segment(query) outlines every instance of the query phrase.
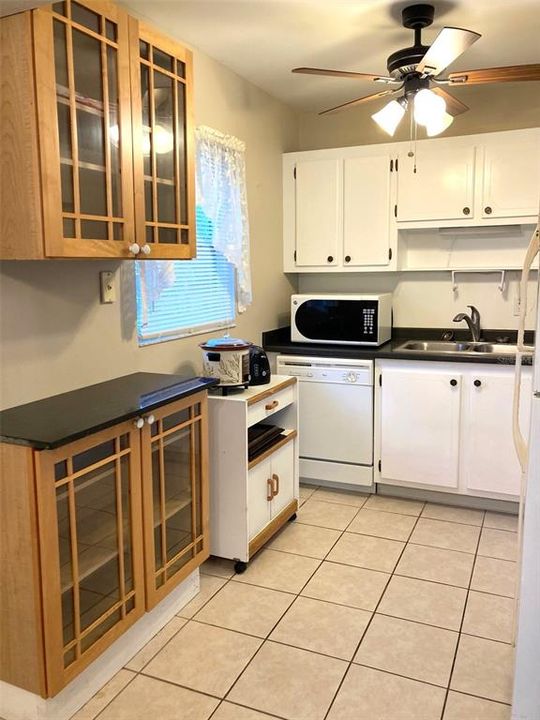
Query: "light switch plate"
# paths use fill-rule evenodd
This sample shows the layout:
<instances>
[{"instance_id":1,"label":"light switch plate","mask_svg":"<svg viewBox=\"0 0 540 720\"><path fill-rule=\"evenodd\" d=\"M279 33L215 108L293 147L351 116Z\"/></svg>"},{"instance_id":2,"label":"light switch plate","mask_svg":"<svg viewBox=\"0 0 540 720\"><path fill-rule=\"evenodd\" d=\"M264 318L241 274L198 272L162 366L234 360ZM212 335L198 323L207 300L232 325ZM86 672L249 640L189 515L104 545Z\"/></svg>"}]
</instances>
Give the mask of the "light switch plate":
<instances>
[{"instance_id":1,"label":"light switch plate","mask_svg":"<svg viewBox=\"0 0 540 720\"><path fill-rule=\"evenodd\" d=\"M116 302L116 290L114 282L114 273L109 271L100 272L100 288L101 304L108 304Z\"/></svg>"}]
</instances>

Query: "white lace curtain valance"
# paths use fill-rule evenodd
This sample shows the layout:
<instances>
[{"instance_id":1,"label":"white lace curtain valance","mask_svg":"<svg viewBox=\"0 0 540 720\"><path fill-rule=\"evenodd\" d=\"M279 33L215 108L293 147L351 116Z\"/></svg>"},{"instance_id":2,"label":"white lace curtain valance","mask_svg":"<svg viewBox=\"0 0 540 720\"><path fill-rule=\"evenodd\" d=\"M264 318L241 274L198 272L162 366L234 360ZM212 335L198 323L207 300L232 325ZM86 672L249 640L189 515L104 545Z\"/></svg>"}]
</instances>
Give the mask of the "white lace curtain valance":
<instances>
[{"instance_id":1,"label":"white lace curtain valance","mask_svg":"<svg viewBox=\"0 0 540 720\"><path fill-rule=\"evenodd\" d=\"M245 144L236 137L224 134L205 126L201 126L196 129L197 149L196 178L197 202L213 224L213 245L236 268L237 296L237 312L244 312L252 301L249 230L245 162Z\"/></svg>"}]
</instances>

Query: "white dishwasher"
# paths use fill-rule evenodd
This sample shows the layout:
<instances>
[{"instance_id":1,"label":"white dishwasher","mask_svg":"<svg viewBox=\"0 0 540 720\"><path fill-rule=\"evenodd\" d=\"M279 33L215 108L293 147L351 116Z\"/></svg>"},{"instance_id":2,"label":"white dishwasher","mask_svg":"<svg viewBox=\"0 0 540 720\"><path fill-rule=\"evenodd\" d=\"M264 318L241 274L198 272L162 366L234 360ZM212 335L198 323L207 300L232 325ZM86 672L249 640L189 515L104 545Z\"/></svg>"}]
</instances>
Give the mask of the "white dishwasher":
<instances>
[{"instance_id":1,"label":"white dishwasher","mask_svg":"<svg viewBox=\"0 0 540 720\"><path fill-rule=\"evenodd\" d=\"M277 372L281 375L297 376L299 389L299 437L300 477L309 480L367 487L371 487L373 482L373 361L288 355L278 355L277 360Z\"/></svg>"}]
</instances>

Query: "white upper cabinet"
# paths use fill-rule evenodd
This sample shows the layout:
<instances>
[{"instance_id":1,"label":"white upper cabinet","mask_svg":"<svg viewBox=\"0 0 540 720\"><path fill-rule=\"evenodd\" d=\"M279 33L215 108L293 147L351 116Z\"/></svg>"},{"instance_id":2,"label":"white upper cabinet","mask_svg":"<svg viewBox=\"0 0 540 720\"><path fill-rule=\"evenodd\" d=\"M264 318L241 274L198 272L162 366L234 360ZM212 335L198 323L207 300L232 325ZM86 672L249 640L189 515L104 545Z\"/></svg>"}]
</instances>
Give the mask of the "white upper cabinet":
<instances>
[{"instance_id":1,"label":"white upper cabinet","mask_svg":"<svg viewBox=\"0 0 540 720\"><path fill-rule=\"evenodd\" d=\"M390 260L390 219L391 189L390 158L388 154L372 156L344 158L343 165L343 264L353 267L374 266L378 265L387 266Z\"/></svg>"},{"instance_id":2,"label":"white upper cabinet","mask_svg":"<svg viewBox=\"0 0 540 720\"><path fill-rule=\"evenodd\" d=\"M474 211L474 181L476 148L472 146L442 146L439 141L431 140L417 144L414 157L409 157L405 147L399 154L397 201L397 222L455 220L471 217Z\"/></svg>"},{"instance_id":3,"label":"white upper cabinet","mask_svg":"<svg viewBox=\"0 0 540 720\"><path fill-rule=\"evenodd\" d=\"M509 218L519 216L536 215L539 210L540 196L540 151L538 138L530 134L503 141L486 144L484 148L483 179L481 208L482 218Z\"/></svg>"},{"instance_id":4,"label":"white upper cabinet","mask_svg":"<svg viewBox=\"0 0 540 720\"><path fill-rule=\"evenodd\" d=\"M296 178L295 189L296 229L296 265L300 267L305 266L332 266L337 264L340 250L340 198L341 194L340 161L334 158L297 161L295 171Z\"/></svg>"}]
</instances>

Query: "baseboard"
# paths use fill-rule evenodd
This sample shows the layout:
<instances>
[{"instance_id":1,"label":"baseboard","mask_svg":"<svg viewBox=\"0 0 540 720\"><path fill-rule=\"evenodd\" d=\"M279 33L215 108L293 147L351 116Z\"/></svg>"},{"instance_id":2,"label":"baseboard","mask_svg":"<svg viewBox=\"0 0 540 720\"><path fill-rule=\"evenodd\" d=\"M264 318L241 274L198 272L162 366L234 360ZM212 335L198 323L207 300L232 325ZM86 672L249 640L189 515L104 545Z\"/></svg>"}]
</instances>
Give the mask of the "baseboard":
<instances>
[{"instance_id":1,"label":"baseboard","mask_svg":"<svg viewBox=\"0 0 540 720\"><path fill-rule=\"evenodd\" d=\"M447 493L443 491L436 491L419 489L380 483L376 483L376 492L380 495L389 495L407 499L411 499L461 507L513 514L518 515L519 503L512 501L507 501L496 499L452 493Z\"/></svg>"}]
</instances>

